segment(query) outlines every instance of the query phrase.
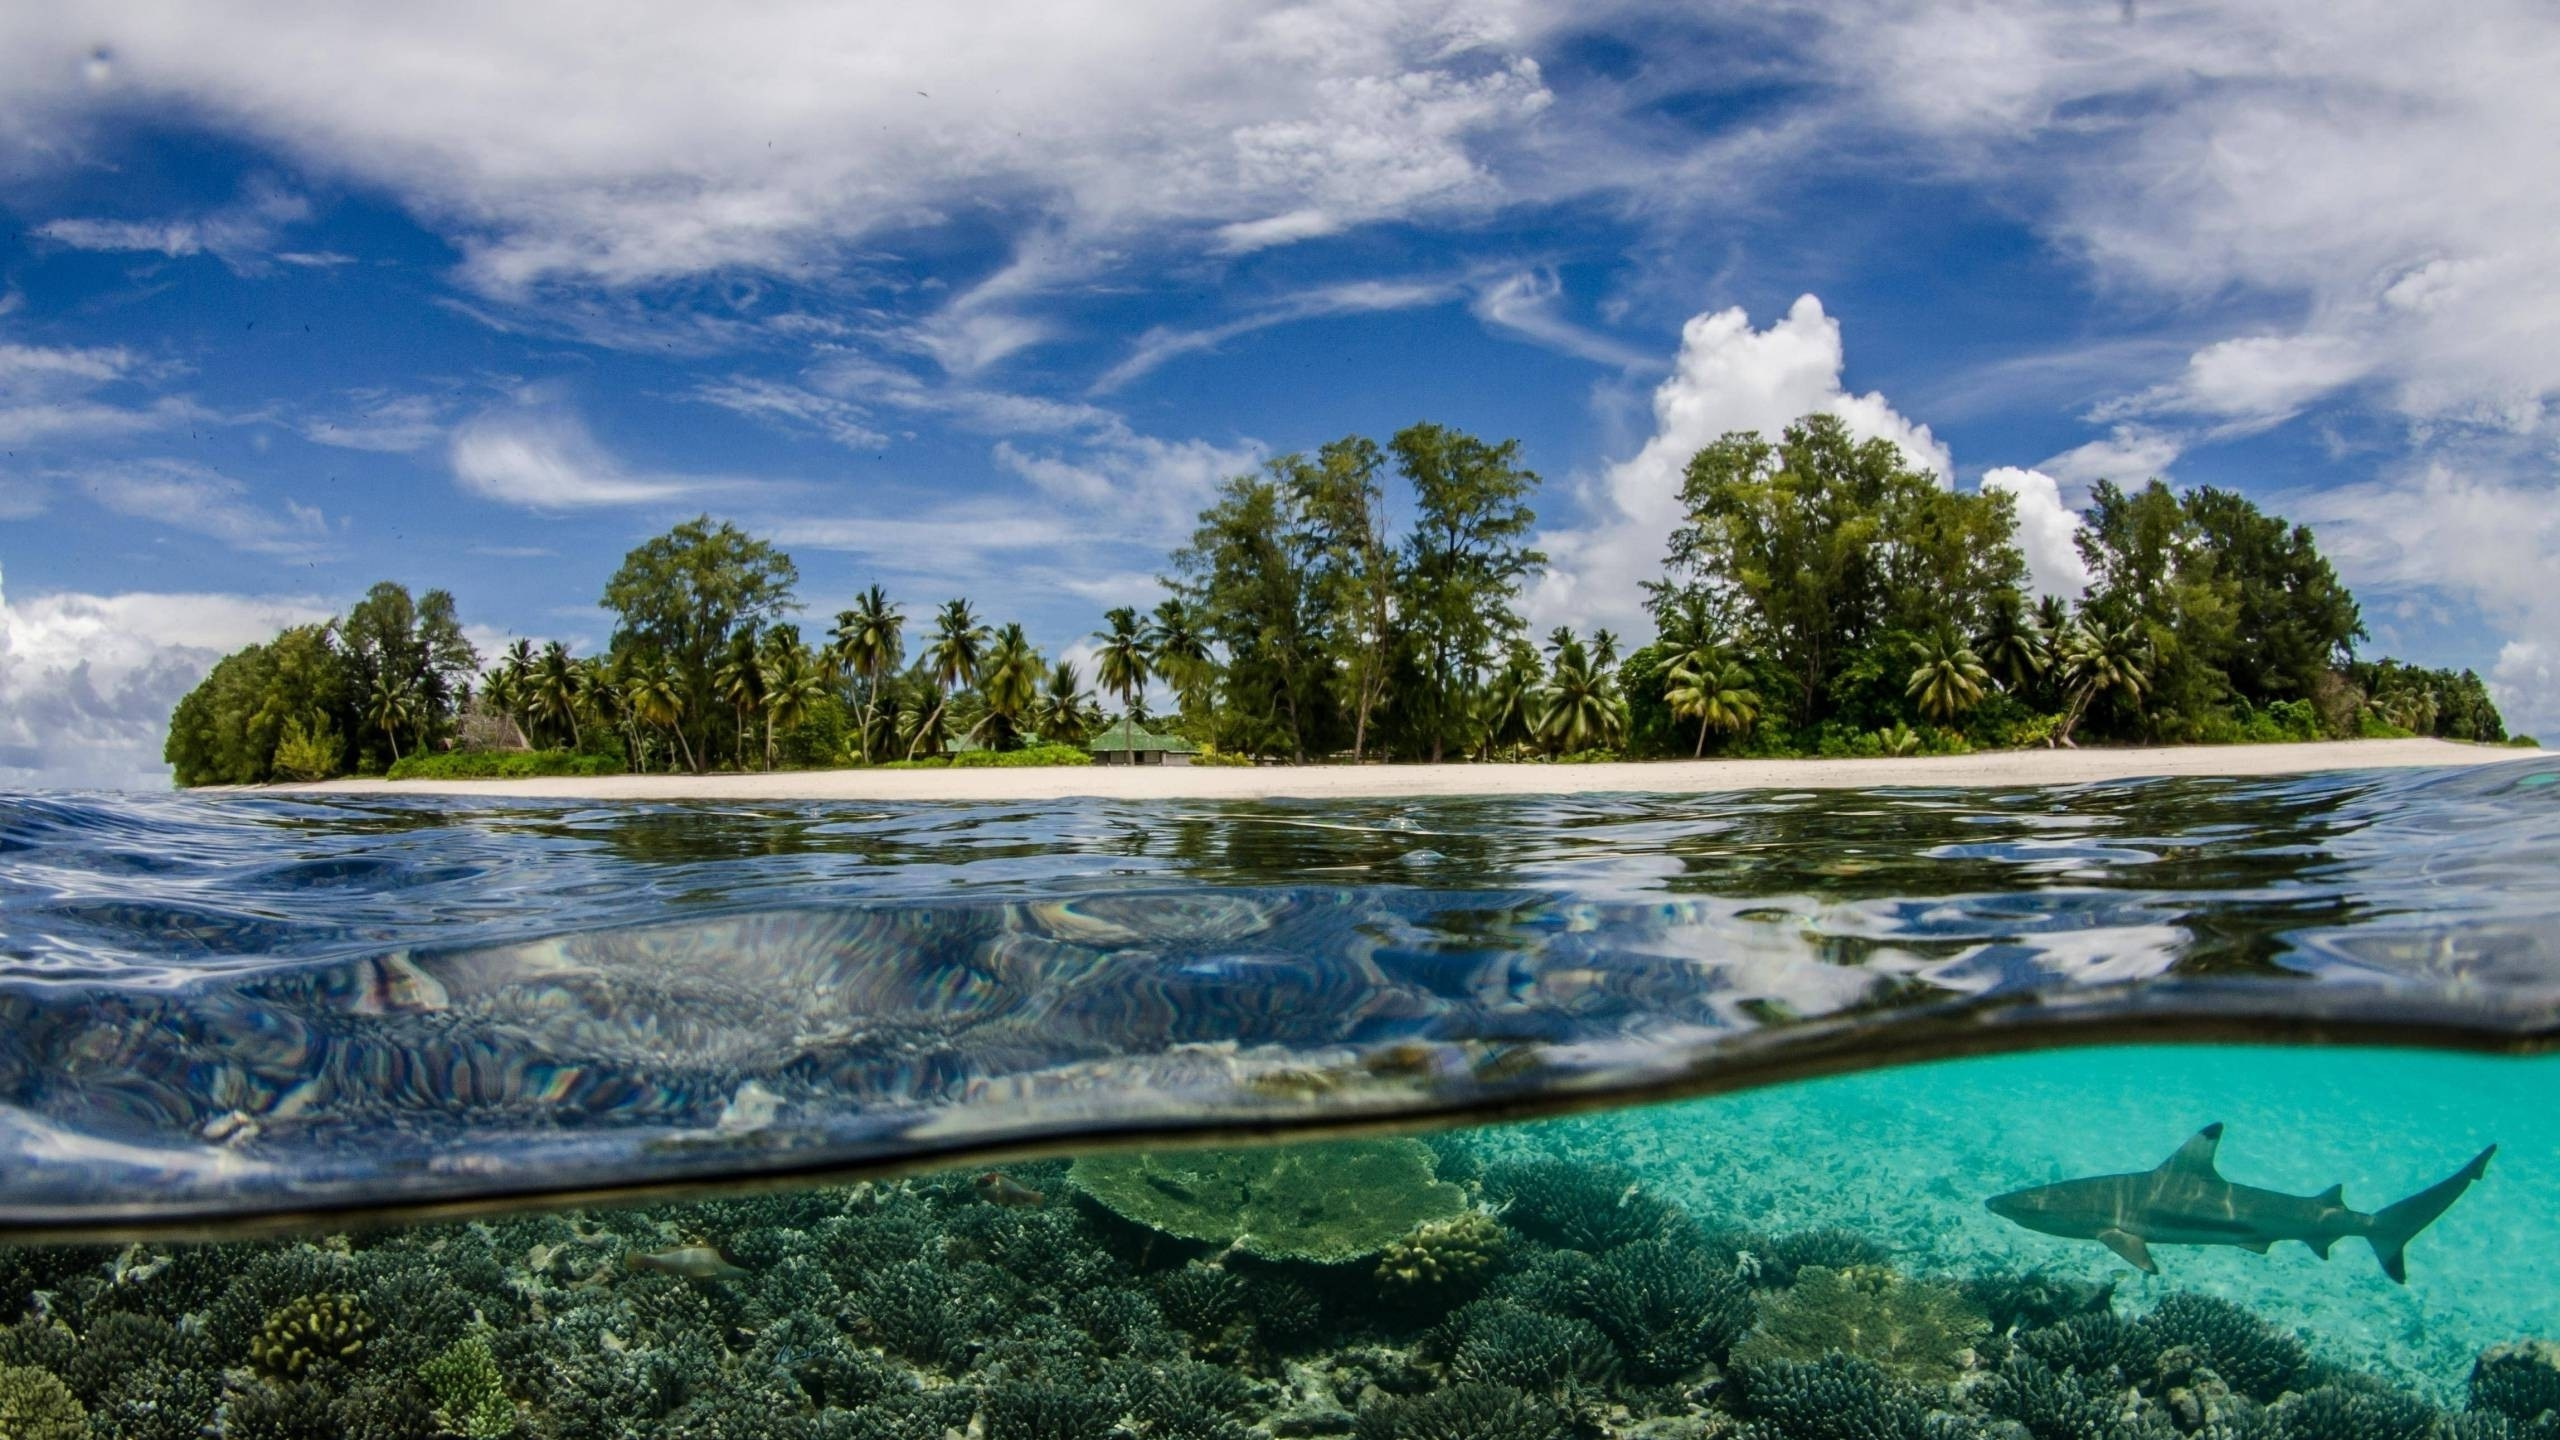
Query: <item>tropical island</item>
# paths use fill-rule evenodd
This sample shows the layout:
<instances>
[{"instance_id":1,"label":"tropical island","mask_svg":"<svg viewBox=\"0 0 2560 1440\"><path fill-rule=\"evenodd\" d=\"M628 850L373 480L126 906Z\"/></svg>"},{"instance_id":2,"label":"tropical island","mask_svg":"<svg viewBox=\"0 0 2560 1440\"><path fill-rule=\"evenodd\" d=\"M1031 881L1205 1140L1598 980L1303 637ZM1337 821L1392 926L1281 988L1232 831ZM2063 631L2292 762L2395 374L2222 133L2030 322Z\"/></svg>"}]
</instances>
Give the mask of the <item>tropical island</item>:
<instances>
[{"instance_id":1,"label":"tropical island","mask_svg":"<svg viewBox=\"0 0 2560 1440\"><path fill-rule=\"evenodd\" d=\"M1521 598L1546 561L1533 544L1535 475L1516 445L1420 423L1380 443L1355 435L1226 480L1165 568L1161 603L1108 609L1093 634L1094 674L1042 652L1020 623L989 624L965 597L911 610L875 583L822 628L800 618L797 566L771 543L704 515L632 549L600 593L615 626L601 654L520 638L495 658L474 651L451 593L379 583L343 616L225 656L174 711L165 752L180 786L326 782L616 779L612 793L654 794L649 777L686 776L690 793L937 793L924 776L867 787L811 786L805 773L1132 764L1342 766L1736 760L1924 759L1951 783L2434 762L2466 753L2443 743L2323 759L2302 748L2355 739L2515 744L2478 675L2357 657L2361 610L2304 528L2225 490L2098 484L2075 542L2092 580L2078 596L2033 595L2008 494L1950 489L1895 448L1817 413L1778 436L1728 434L1691 458L1648 603L1654 633L1640 643L1605 629L1530 635ZM2168 760L2161 747L2269 745L2263 763ZM2144 747L2141 769L2072 763L2068 753L2085 744ZM1557 788L1657 788L1612 776ZM1092 777L1042 794L1116 788Z\"/></svg>"}]
</instances>

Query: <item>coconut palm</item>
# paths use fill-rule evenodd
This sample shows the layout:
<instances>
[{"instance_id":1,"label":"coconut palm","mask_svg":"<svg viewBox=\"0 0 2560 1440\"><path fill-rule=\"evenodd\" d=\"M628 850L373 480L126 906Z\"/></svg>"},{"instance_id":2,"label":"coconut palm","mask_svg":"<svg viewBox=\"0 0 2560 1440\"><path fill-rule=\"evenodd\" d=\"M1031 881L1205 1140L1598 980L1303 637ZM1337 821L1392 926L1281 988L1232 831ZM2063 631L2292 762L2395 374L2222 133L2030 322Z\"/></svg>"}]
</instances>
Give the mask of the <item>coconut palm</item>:
<instances>
[{"instance_id":1,"label":"coconut palm","mask_svg":"<svg viewBox=\"0 0 2560 1440\"><path fill-rule=\"evenodd\" d=\"M1590 658L1593 666L1601 670L1614 670L1618 664L1620 640L1613 632L1605 628L1595 630L1590 649Z\"/></svg>"},{"instance_id":2,"label":"coconut palm","mask_svg":"<svg viewBox=\"0 0 2560 1440\"><path fill-rule=\"evenodd\" d=\"M2067 631L2058 653L2058 662L2071 699L2056 737L2057 743L2070 747L2072 732L2094 698L2113 691L2137 702L2148 684L2152 648L2135 622L2112 627L2099 620L2087 619Z\"/></svg>"},{"instance_id":3,"label":"coconut palm","mask_svg":"<svg viewBox=\"0 0 2560 1440\"><path fill-rule=\"evenodd\" d=\"M1019 623L1007 623L996 638L980 669L979 693L986 711L970 729L980 742L995 750L1009 748L1024 729L1029 728L1045 674L1045 663Z\"/></svg>"},{"instance_id":4,"label":"coconut palm","mask_svg":"<svg viewBox=\"0 0 2560 1440\"><path fill-rule=\"evenodd\" d=\"M2022 694L2051 667L2051 639L2015 591L2002 591L1994 599L1982 633L1976 639L1974 649L1990 673L2012 694Z\"/></svg>"},{"instance_id":5,"label":"coconut palm","mask_svg":"<svg viewBox=\"0 0 2560 1440\"><path fill-rule=\"evenodd\" d=\"M1544 688L1538 693L1535 728L1541 737L1562 754L1613 744L1624 731L1627 711L1611 673L1595 664L1581 642L1567 634L1557 653Z\"/></svg>"},{"instance_id":6,"label":"coconut palm","mask_svg":"<svg viewBox=\"0 0 2560 1440\"><path fill-rule=\"evenodd\" d=\"M859 675L867 682L866 705L859 735L863 763L871 762L871 736L877 725L881 693L887 673L903 661L903 614L876 583L858 597L853 607L838 614L828 653L832 662L847 673Z\"/></svg>"},{"instance_id":7,"label":"coconut palm","mask_svg":"<svg viewBox=\"0 0 2560 1440\"><path fill-rule=\"evenodd\" d=\"M937 698L933 713L918 723L908 755L911 760L926 734L941 735L943 714L953 690L976 682L980 659L990 634L963 597L946 602L937 613L934 637L922 656L929 676L936 689Z\"/></svg>"},{"instance_id":8,"label":"coconut palm","mask_svg":"<svg viewBox=\"0 0 2560 1440\"><path fill-rule=\"evenodd\" d=\"M1173 687L1186 710L1193 705L1214 671L1208 645L1201 632L1201 623L1195 610L1179 598L1169 598L1156 605L1145 626L1143 643L1157 673Z\"/></svg>"},{"instance_id":9,"label":"coconut palm","mask_svg":"<svg viewBox=\"0 0 2560 1440\"><path fill-rule=\"evenodd\" d=\"M757 662L761 690L766 771L773 767L776 731L796 725L806 717L810 704L827 691L828 677L799 635L795 626L779 626L772 633Z\"/></svg>"},{"instance_id":10,"label":"coconut palm","mask_svg":"<svg viewBox=\"0 0 2560 1440\"><path fill-rule=\"evenodd\" d=\"M746 742L751 729L748 717L763 706L765 694L764 671L758 648L758 635L752 630L741 630L732 635L713 670L712 679L714 694L732 706L736 725L736 763L740 769L746 769Z\"/></svg>"},{"instance_id":11,"label":"coconut palm","mask_svg":"<svg viewBox=\"0 0 2560 1440\"><path fill-rule=\"evenodd\" d=\"M1050 668L1045 685L1033 706L1032 718L1042 737L1053 743L1082 743L1089 733L1093 706L1090 694L1083 689L1080 673L1072 662L1060 659Z\"/></svg>"},{"instance_id":12,"label":"coconut palm","mask_svg":"<svg viewBox=\"0 0 2560 1440\"><path fill-rule=\"evenodd\" d=\"M1504 663L1478 696L1479 756L1489 757L1496 746L1509 747L1527 743L1535 738L1535 721L1544 675L1537 651L1526 642L1515 637L1508 646Z\"/></svg>"},{"instance_id":13,"label":"coconut palm","mask_svg":"<svg viewBox=\"0 0 2560 1440\"><path fill-rule=\"evenodd\" d=\"M642 721L673 734L687 769L699 772L700 768L681 725L686 709L685 689L672 661L663 657L636 661L626 692L627 702Z\"/></svg>"},{"instance_id":14,"label":"coconut palm","mask_svg":"<svg viewBox=\"0 0 2560 1440\"><path fill-rule=\"evenodd\" d=\"M523 741L522 728L515 720L515 714L520 704L519 681L514 672L502 665L483 676L480 685L480 706L483 711L501 721L516 733L519 741Z\"/></svg>"},{"instance_id":15,"label":"coconut palm","mask_svg":"<svg viewBox=\"0 0 2560 1440\"><path fill-rule=\"evenodd\" d=\"M1103 642L1096 659L1100 684L1120 695L1123 703L1123 760L1131 759L1134 745L1134 707L1136 694L1150 679L1152 658L1134 608L1123 605L1106 613L1107 629L1095 632L1093 638Z\"/></svg>"},{"instance_id":16,"label":"coconut palm","mask_svg":"<svg viewBox=\"0 0 2560 1440\"><path fill-rule=\"evenodd\" d=\"M1694 755L1701 758L1709 732L1746 732L1756 721L1761 703L1750 670L1712 645L1702 645L1681 655L1668 673L1664 699L1676 717L1697 719L1700 728Z\"/></svg>"},{"instance_id":17,"label":"coconut palm","mask_svg":"<svg viewBox=\"0 0 2560 1440\"><path fill-rule=\"evenodd\" d=\"M546 646L533 670L533 711L555 725L566 725L573 750L580 748L582 742L578 722L580 691L578 666L561 642L553 641Z\"/></svg>"},{"instance_id":18,"label":"coconut palm","mask_svg":"<svg viewBox=\"0 0 2560 1440\"><path fill-rule=\"evenodd\" d=\"M384 733L390 745L392 760L395 766L400 759L398 735L401 728L417 723L420 708L415 687L407 679L395 679L385 674L374 676L365 709L365 718Z\"/></svg>"},{"instance_id":19,"label":"coconut palm","mask_svg":"<svg viewBox=\"0 0 2560 1440\"><path fill-rule=\"evenodd\" d=\"M1947 725L1980 702L1990 676L1972 648L1961 641L1952 628L1942 627L1932 638L1914 642L1913 652L1919 663L1909 676L1905 694L1916 701L1923 713Z\"/></svg>"}]
</instances>

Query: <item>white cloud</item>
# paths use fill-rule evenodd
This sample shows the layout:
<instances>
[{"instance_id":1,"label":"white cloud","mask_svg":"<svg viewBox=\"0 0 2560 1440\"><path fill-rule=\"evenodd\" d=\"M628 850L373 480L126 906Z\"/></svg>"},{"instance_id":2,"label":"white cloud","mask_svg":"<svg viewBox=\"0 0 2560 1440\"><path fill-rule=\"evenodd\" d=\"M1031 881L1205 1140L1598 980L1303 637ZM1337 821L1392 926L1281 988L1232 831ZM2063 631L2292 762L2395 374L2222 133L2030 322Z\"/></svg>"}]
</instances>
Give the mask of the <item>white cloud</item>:
<instances>
[{"instance_id":1,"label":"white cloud","mask_svg":"<svg viewBox=\"0 0 2560 1440\"><path fill-rule=\"evenodd\" d=\"M122 346L49 347L0 342L0 445L13 447L134 435L202 416L203 412L187 400L162 396L139 404L119 403L111 392L157 379L163 370Z\"/></svg>"},{"instance_id":2,"label":"white cloud","mask_svg":"<svg viewBox=\"0 0 2560 1440\"><path fill-rule=\"evenodd\" d=\"M285 30L238 6L13 7L0 21L0 89L12 97L10 126L58 154L94 119L153 101L175 103L219 130L277 147L305 165L384 189L459 239L470 283L494 295L521 295L557 280L637 286L740 266L809 274L861 236L933 223L964 208L1046 215L1075 249L1137 230L1190 230L1233 249L1267 245L1381 219L1484 209L1506 198L1491 149L1534 124L1551 98L1524 47L1514 0L1317 0L1277 7L1207 9L1171 0L854 9L807 0L742 12L678 5L464 3L460 8L325 10L298 15ZM109 81L86 81L83 64L102 49L116 56Z\"/></svg>"},{"instance_id":3,"label":"white cloud","mask_svg":"<svg viewBox=\"0 0 2560 1440\"><path fill-rule=\"evenodd\" d=\"M274 556L306 557L328 549L329 527L321 510L286 498L277 512L254 502L246 483L190 461L159 458L94 465L77 475L78 488L94 503L121 515L205 535L237 549Z\"/></svg>"},{"instance_id":4,"label":"white cloud","mask_svg":"<svg viewBox=\"0 0 2560 1440\"><path fill-rule=\"evenodd\" d=\"M357 392L349 397L356 408L328 421L315 417L303 421L301 432L307 440L321 445L381 453L412 453L426 448L444 435L444 402L432 396Z\"/></svg>"},{"instance_id":5,"label":"white cloud","mask_svg":"<svg viewBox=\"0 0 2560 1440\"><path fill-rule=\"evenodd\" d=\"M1453 285L1430 281L1359 281L1320 287L1260 308L1240 318L1217 326L1187 330L1155 326L1140 336L1129 355L1100 378L1093 387L1097 394L1115 390L1182 355L1211 351L1233 338L1280 325L1318 317L1409 309L1438 304L1456 293Z\"/></svg>"},{"instance_id":6,"label":"white cloud","mask_svg":"<svg viewBox=\"0 0 2560 1440\"><path fill-rule=\"evenodd\" d=\"M1754 430L1773 439L1789 424L1809 413L1837 414L1856 437L1891 440L1911 463L1952 481L1952 458L1926 427L1902 417L1879 393L1850 394L1841 385L1845 360L1840 329L1813 295L1804 295L1769 329L1755 331L1741 308L1702 313L1687 321L1674 371L1654 392L1655 433L1636 455L1611 467L1583 499L1588 522L1580 528L1550 530L1540 537L1553 562L1527 599L1534 627L1606 624L1629 634L1647 633L1640 583L1659 576L1671 532L1682 522L1678 494L1687 463L1697 451L1729 431Z\"/></svg>"},{"instance_id":7,"label":"white cloud","mask_svg":"<svg viewBox=\"0 0 2560 1440\"><path fill-rule=\"evenodd\" d=\"M61 592L13 602L0 593L0 788L147 788L167 785L168 773L160 758L167 720L178 699L227 651L268 638L285 626L326 620L329 612L310 599L207 594L131 593L107 596Z\"/></svg>"},{"instance_id":8,"label":"white cloud","mask_svg":"<svg viewBox=\"0 0 2560 1440\"><path fill-rule=\"evenodd\" d=\"M2075 447L2039 462L2036 468L2069 487L2073 498L2083 498L2099 480L2112 480L2120 485L2135 486L2166 473L2182 452L2183 441L2170 433L2143 425L2127 423L2114 426L2107 437Z\"/></svg>"},{"instance_id":9,"label":"white cloud","mask_svg":"<svg viewBox=\"0 0 2560 1440\"><path fill-rule=\"evenodd\" d=\"M488 412L457 428L448 453L455 481L465 490L486 499L531 510L549 511L674 501L691 495L742 488L740 483L713 478L635 474L600 446L577 417L557 408L529 407Z\"/></svg>"},{"instance_id":10,"label":"white cloud","mask_svg":"<svg viewBox=\"0 0 2560 1440\"><path fill-rule=\"evenodd\" d=\"M1486 287L1477 295L1471 310L1483 323L1514 333L1562 353L1627 370L1650 369L1658 364L1658 357L1570 321L1561 314L1562 283L1552 270L1514 272Z\"/></svg>"},{"instance_id":11,"label":"white cloud","mask_svg":"<svg viewBox=\"0 0 2560 1440\"><path fill-rule=\"evenodd\" d=\"M2511 641L2503 646L2488 682L2511 732L2546 737L2560 720L2560 649L2542 641ZM2546 747L2560 747L2560 740L2546 742Z\"/></svg>"},{"instance_id":12,"label":"white cloud","mask_svg":"<svg viewBox=\"0 0 2560 1440\"><path fill-rule=\"evenodd\" d=\"M687 397L787 429L815 433L848 449L869 450L888 444L889 437L872 425L866 412L844 399L783 382L742 375L696 386Z\"/></svg>"},{"instance_id":13,"label":"white cloud","mask_svg":"<svg viewBox=\"0 0 2560 1440\"><path fill-rule=\"evenodd\" d=\"M2080 516L2063 501L2056 479L2042 471L2000 466L1981 476L1980 488L1987 492L2003 492L2011 495L2017 519L2017 541L2027 561L2031 586L2037 594L2075 600L2085 591L2092 577L2074 542L2080 527Z\"/></svg>"},{"instance_id":14,"label":"white cloud","mask_svg":"<svg viewBox=\"0 0 2560 1440\"><path fill-rule=\"evenodd\" d=\"M76 249L111 252L146 252L176 259L201 254L211 254L239 274L261 274L273 259L304 266L343 263L347 257L299 252L281 256L274 252L284 229L311 218L310 202L267 180L253 180L235 202L194 219L138 221L75 217L53 219L34 228L39 237Z\"/></svg>"}]
</instances>

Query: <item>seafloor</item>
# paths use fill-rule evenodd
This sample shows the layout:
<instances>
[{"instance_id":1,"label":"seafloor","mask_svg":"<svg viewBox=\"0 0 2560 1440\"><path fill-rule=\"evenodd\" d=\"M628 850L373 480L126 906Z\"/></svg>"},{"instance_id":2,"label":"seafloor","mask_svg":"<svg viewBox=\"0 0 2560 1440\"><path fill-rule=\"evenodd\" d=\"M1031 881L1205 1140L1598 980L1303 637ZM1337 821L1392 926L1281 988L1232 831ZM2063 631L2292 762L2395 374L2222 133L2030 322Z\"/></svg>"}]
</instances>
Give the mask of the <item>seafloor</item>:
<instances>
[{"instance_id":1,"label":"seafloor","mask_svg":"<svg viewBox=\"0 0 2560 1440\"><path fill-rule=\"evenodd\" d=\"M828 1440L1217 1440L1346 1434L1361 1440L1549 1440L1603 1434L1825 1440L2560 1440L2560 1346L2512 1343L2556 1328L2548 1264L2554 1121L2526 1103L2551 1065L2386 1055L2271 1056L2199 1051L2102 1053L1906 1069L1735 1098L1530 1127L1326 1148L1104 1157L677 1206L546 1214L276 1243L0 1251L0 1436L391 1440L395 1437L824 1437ZM2360 1205L2395 1197L2460 1162L2482 1125L2504 1125L2501 1167L2410 1250L2411 1286L2394 1288L2352 1241L2325 1268L2302 1253L2164 1251L2164 1278L2138 1281L2096 1249L2005 1230L1979 1207L1988 1192L2089 1170L2148 1165L2198 1121L2220 1118L2232 1177L2306 1192L2342 1178Z\"/></svg>"}]
</instances>

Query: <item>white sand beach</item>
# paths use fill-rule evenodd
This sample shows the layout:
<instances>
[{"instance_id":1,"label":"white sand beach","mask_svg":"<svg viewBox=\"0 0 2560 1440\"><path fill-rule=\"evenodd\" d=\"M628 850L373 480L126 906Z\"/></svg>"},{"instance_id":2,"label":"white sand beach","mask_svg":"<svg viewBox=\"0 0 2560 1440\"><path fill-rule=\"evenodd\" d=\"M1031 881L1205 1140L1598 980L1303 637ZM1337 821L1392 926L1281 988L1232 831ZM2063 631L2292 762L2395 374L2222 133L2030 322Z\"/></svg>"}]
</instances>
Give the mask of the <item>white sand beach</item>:
<instances>
[{"instance_id":1,"label":"white sand beach","mask_svg":"<svg viewBox=\"0 0 2560 1440\"><path fill-rule=\"evenodd\" d=\"M2063 785L2142 777L2283 775L2338 770L2474 765L2528 760L2548 752L2419 739L2264 745L2038 750L1908 758L1657 761L1593 764L1488 764L1220 767L1050 767L1010 769L836 770L704 775L631 775L468 781L343 780L262 788L261 793L346 794L438 794L615 801L828 801L928 803L1100 798L1150 800L1342 799L1609 793L1704 793L1757 790Z\"/></svg>"}]
</instances>

